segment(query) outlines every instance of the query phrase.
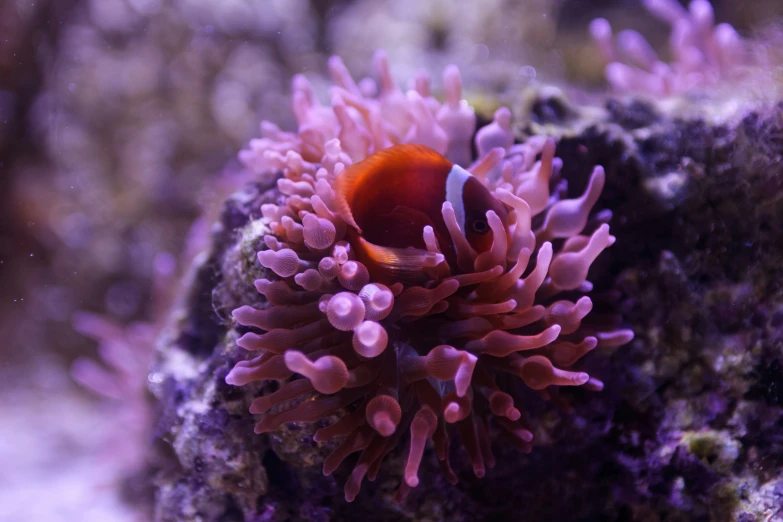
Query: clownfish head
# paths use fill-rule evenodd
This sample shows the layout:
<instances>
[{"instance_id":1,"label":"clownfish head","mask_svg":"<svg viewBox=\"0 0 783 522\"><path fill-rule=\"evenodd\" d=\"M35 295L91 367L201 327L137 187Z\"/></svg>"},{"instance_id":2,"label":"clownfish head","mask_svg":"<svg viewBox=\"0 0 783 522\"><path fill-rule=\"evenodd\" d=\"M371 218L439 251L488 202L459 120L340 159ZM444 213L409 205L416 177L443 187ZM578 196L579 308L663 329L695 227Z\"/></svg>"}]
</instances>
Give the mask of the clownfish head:
<instances>
[{"instance_id":1,"label":"clownfish head","mask_svg":"<svg viewBox=\"0 0 783 522\"><path fill-rule=\"evenodd\" d=\"M446 185L446 200L452 204L459 226L472 248L478 253L487 252L493 244L493 232L488 221L487 215L488 211L494 211L500 219L504 230L508 231L508 212L505 206L493 196L482 183L463 168L455 164L448 175Z\"/></svg>"}]
</instances>

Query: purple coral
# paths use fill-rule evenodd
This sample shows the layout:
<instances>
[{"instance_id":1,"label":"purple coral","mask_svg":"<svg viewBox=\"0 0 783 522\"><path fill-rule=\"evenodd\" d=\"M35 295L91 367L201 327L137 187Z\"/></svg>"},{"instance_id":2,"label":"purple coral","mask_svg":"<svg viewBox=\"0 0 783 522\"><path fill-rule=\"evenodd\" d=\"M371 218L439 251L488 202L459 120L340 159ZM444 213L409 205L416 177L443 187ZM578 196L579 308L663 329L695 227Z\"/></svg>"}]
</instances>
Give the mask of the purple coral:
<instances>
[{"instance_id":1,"label":"purple coral","mask_svg":"<svg viewBox=\"0 0 783 522\"><path fill-rule=\"evenodd\" d=\"M608 81L613 89L620 92L644 92L654 96L666 96L683 93L714 84L719 80L736 76L747 55L741 38L731 25L724 23L715 25L713 8L708 0L692 0L687 10L675 0L643 0L644 7L654 16L672 26L669 41L674 62L664 63L642 35L632 30L624 30L614 36L609 22L602 18L594 19L590 25L590 32L608 63L605 73Z\"/></svg>"},{"instance_id":2,"label":"purple coral","mask_svg":"<svg viewBox=\"0 0 783 522\"><path fill-rule=\"evenodd\" d=\"M308 81L301 75L293 80L293 106L300 128L292 134L264 121L261 135L239 157L257 175L283 171L277 185L283 197L275 204L262 205L265 248L257 256L267 275L254 283L267 302L260 310L246 305L233 311L237 323L258 329L242 335L236 343L257 356L237 363L225 380L236 386L269 379L287 381L276 392L254 399L250 412L263 415L254 431L267 433L287 422L313 422L339 412L340 419L314 433L316 442L344 438L324 462L323 472L330 475L351 453L362 452L345 487L345 500L354 500L365 477L374 480L383 461L401 439L408 441L408 455L396 499L401 500L419 483L418 472L428 440L432 440L445 477L453 483L457 480L448 460L452 424L478 477L496 463L490 448L489 418L523 451L530 451L533 435L526 427L521 397L500 387L498 376L509 373L546 398L550 387L580 386L599 391L603 383L581 371L568 369L595 346L618 346L631 340L632 332L590 321L591 299L585 295L572 302L573 293L591 291L587 270L598 255L615 241L606 223L609 213L590 214L604 185L604 169L596 166L583 196L565 200L554 139L534 138L514 146L509 109L497 110L494 122L477 132L474 111L462 97L459 69L450 65L444 75L446 102L442 104L430 95L429 77L421 72L410 91L402 92L392 80L384 53L376 54L376 65L382 82L379 90L371 79L356 84L337 56L328 62L334 83L331 107L319 104ZM397 281L387 286L371 279L366 267L357 260L345 235L349 225L335 211L334 184L344 168L400 142L425 144L465 166L509 209L508 231L494 212L487 212L495 241L487 252L475 253L462 234L449 202L441 210L457 252L458 268L448 266L429 226L421 232L428 250L419 256L426 284ZM471 162L471 137L480 156Z\"/></svg>"}]
</instances>

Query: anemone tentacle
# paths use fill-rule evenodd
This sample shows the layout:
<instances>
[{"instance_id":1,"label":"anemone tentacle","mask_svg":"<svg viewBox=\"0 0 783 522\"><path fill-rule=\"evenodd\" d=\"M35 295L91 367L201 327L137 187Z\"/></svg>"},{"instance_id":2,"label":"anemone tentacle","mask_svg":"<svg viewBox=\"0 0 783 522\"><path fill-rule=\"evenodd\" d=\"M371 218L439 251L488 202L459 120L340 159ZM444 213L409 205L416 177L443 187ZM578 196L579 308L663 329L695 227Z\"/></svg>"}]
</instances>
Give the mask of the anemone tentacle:
<instances>
[{"instance_id":1,"label":"anemone tentacle","mask_svg":"<svg viewBox=\"0 0 783 522\"><path fill-rule=\"evenodd\" d=\"M429 78L422 72L406 95L392 82L384 53L375 56L382 84L378 97L364 96L338 57L328 61L335 85L331 108L318 104L307 79L298 75L293 82L294 111L300 124L297 133L285 133L267 121L261 125L262 136L239 155L246 167L260 175L282 171L278 186L282 196L277 204L263 205L261 221L268 231L257 261L268 270L254 285L267 300L264 309L241 306L232 315L239 324L256 329L240 338L237 344L256 353L254 359L239 362L227 377L229 384L244 385L255 380L295 378L270 395L255 399L250 412L264 415L255 430L266 433L286 422L312 422L350 406L335 423L316 432L315 441L344 438L324 463L324 474L331 474L351 453L362 452L344 489L347 501L355 498L365 477L374 478L384 458L402 439L409 440L398 501L420 483L418 471L431 440L447 480L457 481L447 458L452 436L458 435L476 476L482 476L494 465L487 422L489 418L523 450L530 451L533 437L526 424L524 400L500 386L499 374L511 374L536 391L564 385L600 389L601 382L572 367L598 345L614 346L631 340L632 332L591 323L592 300L587 296L572 296L589 285L586 279L591 262L614 241L607 226L589 218L604 183L604 171L597 166L582 197L562 200L557 189L560 165L552 138L535 137L522 144L514 144L509 109L498 109L493 122L476 133L473 110L462 97L459 69L451 65L445 72L446 101L441 105L430 95ZM444 261L431 227L422 229L423 242L438 265L426 268L426 283L399 281L388 286L374 280L347 240L349 226L334 202L335 179L344 168L396 143L423 143L440 150L453 162L467 167L507 207L510 225L506 231L493 211L486 216L494 237L490 250L477 254L465 240L449 202L441 210L459 258L457 272ZM479 158L471 158L471 138L474 134ZM313 399L289 402L298 397Z\"/></svg>"}]
</instances>

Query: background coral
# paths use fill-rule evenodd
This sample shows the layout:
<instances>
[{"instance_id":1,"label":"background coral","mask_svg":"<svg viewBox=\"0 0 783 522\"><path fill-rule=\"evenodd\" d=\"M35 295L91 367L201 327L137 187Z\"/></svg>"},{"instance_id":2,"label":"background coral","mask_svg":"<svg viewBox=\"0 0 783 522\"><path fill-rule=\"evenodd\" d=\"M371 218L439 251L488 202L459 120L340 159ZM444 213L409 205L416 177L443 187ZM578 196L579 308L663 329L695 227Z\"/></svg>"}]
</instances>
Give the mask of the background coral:
<instances>
[{"instance_id":1,"label":"background coral","mask_svg":"<svg viewBox=\"0 0 783 522\"><path fill-rule=\"evenodd\" d=\"M673 58L672 63L664 63L641 34L633 30L624 30L614 36L609 21L600 17L590 23L590 33L607 61L606 78L615 91L645 93L658 97L686 93L722 82L727 83L741 74L743 69L750 65L750 50L733 27L728 23L715 24L715 14L709 0L694 0L689 3L687 11L675 0L645 0L644 5L651 14L670 25L670 53Z\"/></svg>"}]
</instances>

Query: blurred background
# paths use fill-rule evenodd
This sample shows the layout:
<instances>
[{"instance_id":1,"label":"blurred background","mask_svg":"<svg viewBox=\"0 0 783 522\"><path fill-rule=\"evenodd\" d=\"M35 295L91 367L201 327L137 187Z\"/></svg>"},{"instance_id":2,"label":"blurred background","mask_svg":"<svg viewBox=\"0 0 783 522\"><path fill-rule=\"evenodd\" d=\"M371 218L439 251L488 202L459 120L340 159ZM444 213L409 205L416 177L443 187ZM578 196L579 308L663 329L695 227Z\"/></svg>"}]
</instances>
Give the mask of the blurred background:
<instances>
[{"instance_id":1,"label":"blurred background","mask_svg":"<svg viewBox=\"0 0 783 522\"><path fill-rule=\"evenodd\" d=\"M229 189L240 167L235 154L257 132L260 119L268 119L289 130L294 125L288 97L290 78L304 72L324 95L327 57L339 53L356 79L372 73L372 52L381 47L388 52L394 73L402 84L421 67L431 71L436 89L442 67L453 62L461 68L468 98L515 93L534 81L593 91L603 89L603 64L586 31L591 18L607 17L616 29L636 28L664 53L668 29L649 16L635 0L26 0L0 0L0 346L0 521L105 521L148 520L149 488L138 452L146 440L127 401L108 401L74 382L68 370L78 357L97 358L98 344L72 328L75 312L95 311L120 326L141 322L154 324L162 320L162 304L177 288L170 285L193 222ZM718 22L731 22L744 37L778 27L783 11L780 0L713 1ZM131 348L147 337L112 328L108 333Z\"/></svg>"}]
</instances>

